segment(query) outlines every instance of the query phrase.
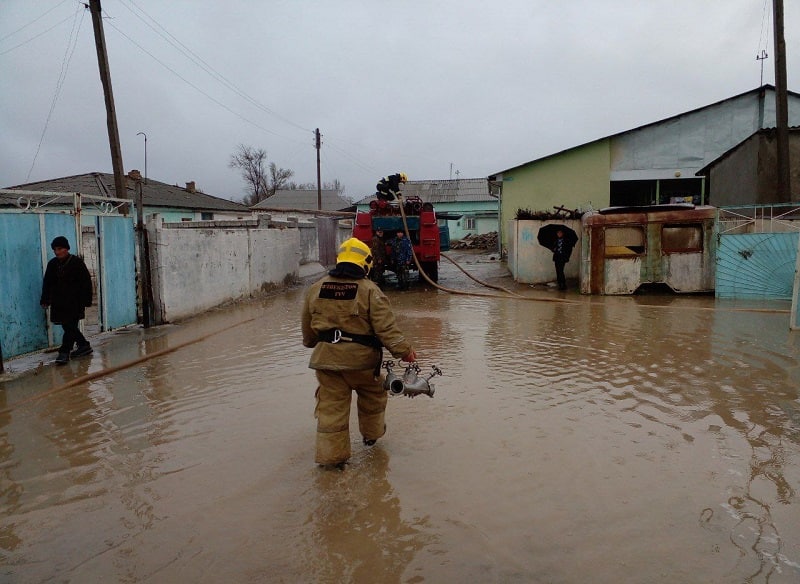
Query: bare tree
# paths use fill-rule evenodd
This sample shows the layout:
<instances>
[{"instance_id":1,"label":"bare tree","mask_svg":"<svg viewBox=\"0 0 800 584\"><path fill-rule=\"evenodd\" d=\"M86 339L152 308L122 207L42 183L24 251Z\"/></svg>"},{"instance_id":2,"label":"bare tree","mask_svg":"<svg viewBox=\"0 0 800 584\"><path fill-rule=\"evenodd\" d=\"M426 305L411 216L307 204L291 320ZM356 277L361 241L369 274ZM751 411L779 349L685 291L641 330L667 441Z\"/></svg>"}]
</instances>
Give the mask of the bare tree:
<instances>
[{"instance_id":1,"label":"bare tree","mask_svg":"<svg viewBox=\"0 0 800 584\"><path fill-rule=\"evenodd\" d=\"M317 184L312 182L304 183L287 182L283 188L290 190L310 190L317 191ZM323 182L322 187L323 190L334 190L340 195L342 195L345 189L344 185L337 179L331 182Z\"/></svg>"},{"instance_id":2,"label":"bare tree","mask_svg":"<svg viewBox=\"0 0 800 584\"><path fill-rule=\"evenodd\" d=\"M229 168L238 169L242 178L247 186L247 193L243 198L242 203L250 207L273 195L277 189L281 189L288 179L292 177L294 173L292 170L280 168L274 163L267 164L267 154L264 149L240 144L231 156L229 163Z\"/></svg>"},{"instance_id":3,"label":"bare tree","mask_svg":"<svg viewBox=\"0 0 800 584\"><path fill-rule=\"evenodd\" d=\"M229 168L238 169L247 187L248 192L242 200L243 204L251 206L263 200L267 195L267 178L265 164L267 154L264 149L257 149L239 143L235 152L231 156L229 163Z\"/></svg>"},{"instance_id":4,"label":"bare tree","mask_svg":"<svg viewBox=\"0 0 800 584\"><path fill-rule=\"evenodd\" d=\"M268 186L268 192L267 197L274 195L276 190L283 188L286 184L289 178L291 178L294 174L293 170L278 168L275 163L270 163L269 167L270 173L270 183Z\"/></svg>"}]
</instances>

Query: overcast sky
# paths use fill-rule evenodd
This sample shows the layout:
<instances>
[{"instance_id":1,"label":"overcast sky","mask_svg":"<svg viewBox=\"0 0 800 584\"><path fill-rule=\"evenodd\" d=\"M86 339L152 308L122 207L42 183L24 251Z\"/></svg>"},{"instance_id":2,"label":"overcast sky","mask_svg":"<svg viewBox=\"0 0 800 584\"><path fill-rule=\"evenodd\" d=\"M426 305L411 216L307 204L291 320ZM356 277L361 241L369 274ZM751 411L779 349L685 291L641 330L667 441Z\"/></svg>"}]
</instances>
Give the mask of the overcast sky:
<instances>
[{"instance_id":1,"label":"overcast sky","mask_svg":"<svg viewBox=\"0 0 800 584\"><path fill-rule=\"evenodd\" d=\"M722 100L760 86L762 49L765 53L763 83L775 84L771 0L401 0L102 0L105 32L125 171L145 168L143 131L147 136L147 172L150 178L179 185L192 180L206 193L238 201L244 194L244 182L227 164L238 143L265 149L271 162L295 172L295 182L316 182L315 127L322 132L322 181L341 180L350 199L371 195L380 176L405 171L411 180L482 177L558 151ZM98 71L91 16L78 0L0 0L0 187L95 171L112 172L104 99ZM785 1L788 89L800 92L795 74L800 53L800 5Z\"/></svg>"}]
</instances>

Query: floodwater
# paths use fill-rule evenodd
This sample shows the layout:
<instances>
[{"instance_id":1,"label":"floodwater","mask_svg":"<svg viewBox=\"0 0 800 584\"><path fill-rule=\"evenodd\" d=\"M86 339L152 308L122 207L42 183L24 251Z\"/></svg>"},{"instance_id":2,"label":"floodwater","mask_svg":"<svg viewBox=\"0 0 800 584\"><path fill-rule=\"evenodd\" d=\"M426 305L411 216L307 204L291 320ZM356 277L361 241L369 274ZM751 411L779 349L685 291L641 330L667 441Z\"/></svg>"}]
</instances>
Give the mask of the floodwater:
<instances>
[{"instance_id":1,"label":"floodwater","mask_svg":"<svg viewBox=\"0 0 800 584\"><path fill-rule=\"evenodd\" d=\"M576 293L514 285L486 255L466 255L466 266L539 301L451 294L423 289L389 293L402 328L415 342L423 371L438 365L445 375L434 378L435 397L390 398L387 436L367 450L352 423L353 459L342 472L314 466L314 377L298 332L302 289L212 312L182 324L113 334L98 344L94 356L59 368L49 366L0 386L0 582L246 583L275 582L429 583L458 582L615 584L672 583L795 583L800 581L800 333L789 333L787 304L742 306L700 296L583 297ZM444 261L439 283L452 288L479 289ZM110 373L67 387L69 381L108 369ZM156 353L131 367L112 368Z\"/></svg>"}]
</instances>

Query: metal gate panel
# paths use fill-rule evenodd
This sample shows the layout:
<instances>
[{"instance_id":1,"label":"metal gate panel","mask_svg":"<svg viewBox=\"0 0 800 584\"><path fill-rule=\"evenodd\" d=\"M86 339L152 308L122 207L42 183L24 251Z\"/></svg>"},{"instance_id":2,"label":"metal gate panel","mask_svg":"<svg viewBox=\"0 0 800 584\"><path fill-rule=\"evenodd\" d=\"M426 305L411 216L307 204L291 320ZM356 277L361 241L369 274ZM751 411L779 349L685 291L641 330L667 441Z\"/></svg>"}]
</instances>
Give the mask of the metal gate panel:
<instances>
[{"instance_id":1,"label":"metal gate panel","mask_svg":"<svg viewBox=\"0 0 800 584\"><path fill-rule=\"evenodd\" d=\"M777 299L791 299L798 245L798 231L788 233L758 233L734 235L720 235L717 256L716 281L716 296L720 298Z\"/></svg>"},{"instance_id":2,"label":"metal gate panel","mask_svg":"<svg viewBox=\"0 0 800 584\"><path fill-rule=\"evenodd\" d=\"M135 248L134 228L132 217L118 216L98 216L98 232L100 236L99 250L101 271L100 276L102 293L100 300L103 330L109 330L137 323L137 315Z\"/></svg>"},{"instance_id":3,"label":"metal gate panel","mask_svg":"<svg viewBox=\"0 0 800 584\"><path fill-rule=\"evenodd\" d=\"M318 217L316 219L318 242L319 263L323 266L328 267L335 265L338 252L338 247L336 239L338 228L338 220L334 218Z\"/></svg>"},{"instance_id":4,"label":"metal gate panel","mask_svg":"<svg viewBox=\"0 0 800 584\"><path fill-rule=\"evenodd\" d=\"M0 347L5 358L35 351L48 344L47 315L39 304L43 274L42 264L44 255L41 241L39 217L34 215L8 214L0 214L0 263L3 267L3 275L0 279L0 326Z\"/></svg>"}]
</instances>

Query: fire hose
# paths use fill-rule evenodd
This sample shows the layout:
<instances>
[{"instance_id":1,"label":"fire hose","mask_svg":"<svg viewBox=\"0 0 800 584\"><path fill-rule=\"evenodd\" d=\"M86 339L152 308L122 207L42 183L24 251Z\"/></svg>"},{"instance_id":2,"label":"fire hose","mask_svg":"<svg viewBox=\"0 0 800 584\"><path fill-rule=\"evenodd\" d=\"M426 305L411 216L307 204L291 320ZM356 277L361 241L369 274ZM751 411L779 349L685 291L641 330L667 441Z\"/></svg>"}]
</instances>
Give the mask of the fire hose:
<instances>
[{"instance_id":1,"label":"fire hose","mask_svg":"<svg viewBox=\"0 0 800 584\"><path fill-rule=\"evenodd\" d=\"M440 255L455 265L470 278L483 286L504 292L507 296L495 294L472 291L460 290L444 287L433 281L425 272L412 246L412 256L419 273L429 284L438 289L449 293L474 296L494 298L512 298L531 301L556 302L575 304L581 304L578 302L564 299L550 298L539 298L524 296L516 293L506 288L488 283L478 279L467 272L452 259L444 254ZM402 221L406 237L411 238L410 231L407 222L402 197L398 192L397 197Z\"/></svg>"}]
</instances>

